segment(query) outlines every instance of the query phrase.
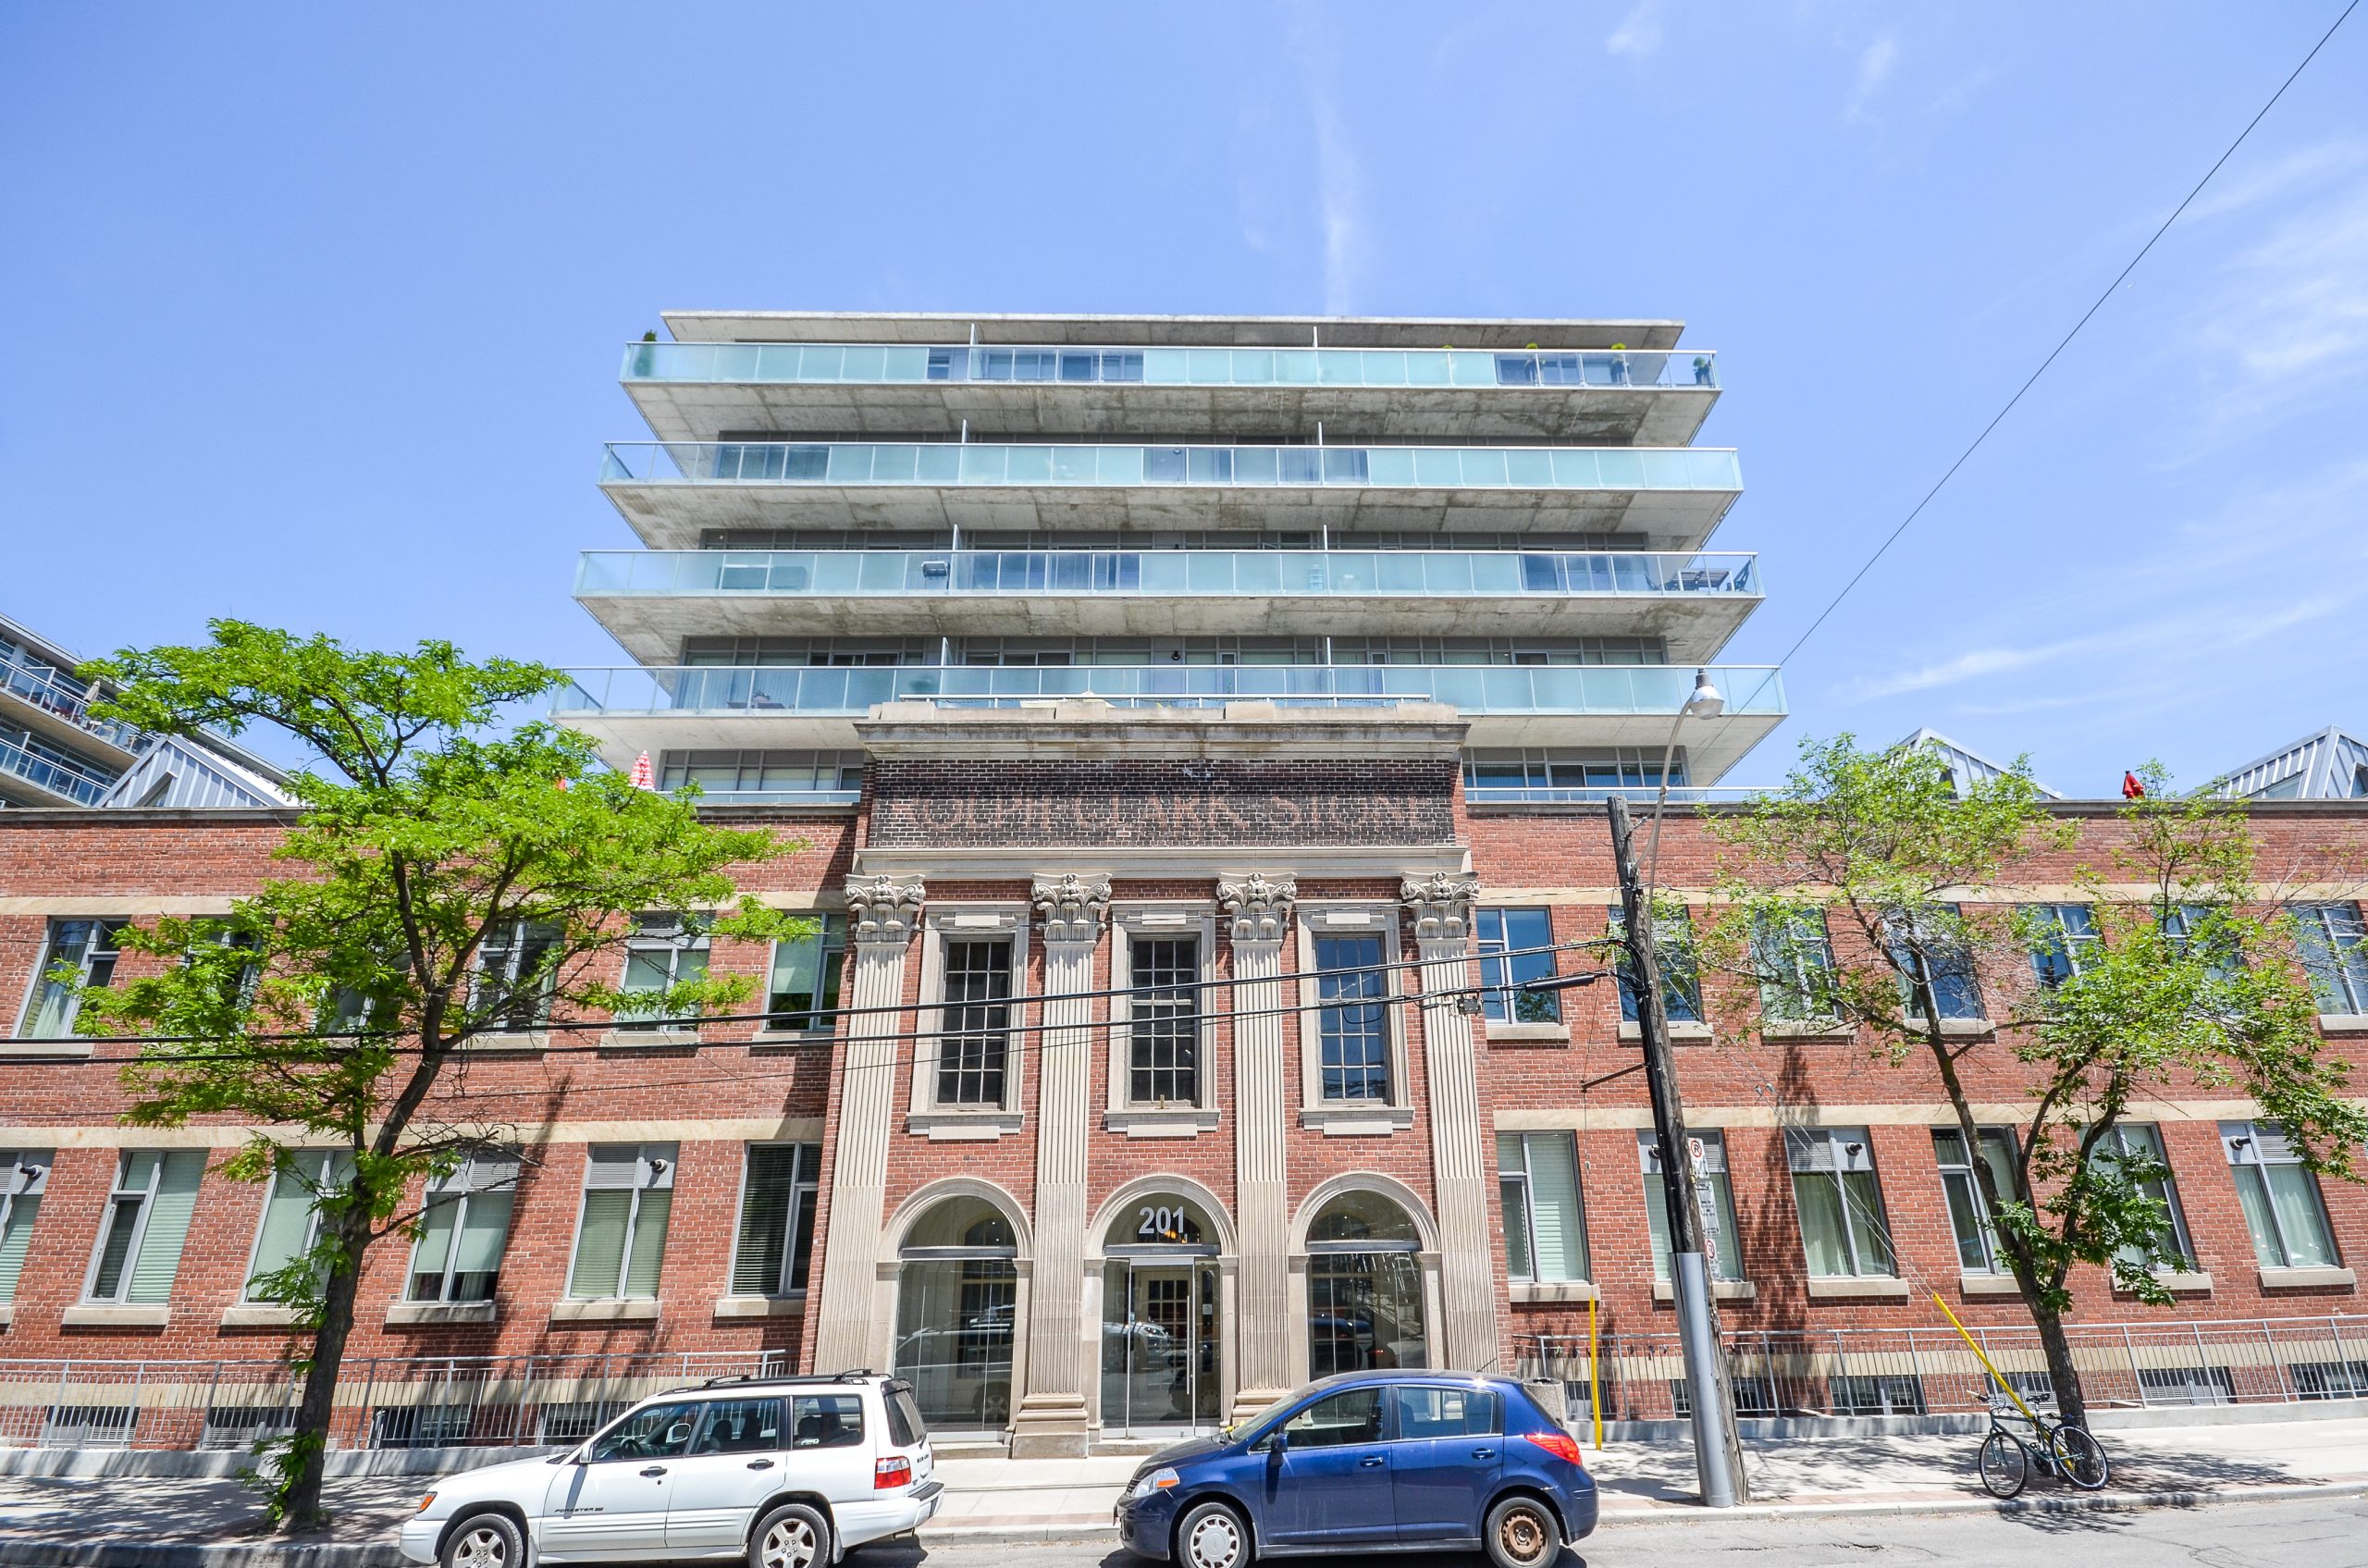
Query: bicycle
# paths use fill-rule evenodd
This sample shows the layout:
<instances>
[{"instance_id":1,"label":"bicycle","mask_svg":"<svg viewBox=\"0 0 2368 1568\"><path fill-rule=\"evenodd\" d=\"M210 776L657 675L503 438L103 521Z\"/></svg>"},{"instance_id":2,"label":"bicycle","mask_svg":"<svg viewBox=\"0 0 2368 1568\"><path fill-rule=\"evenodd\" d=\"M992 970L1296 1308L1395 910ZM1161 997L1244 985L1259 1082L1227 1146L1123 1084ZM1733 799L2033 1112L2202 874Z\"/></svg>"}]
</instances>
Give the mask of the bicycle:
<instances>
[{"instance_id":1,"label":"bicycle","mask_svg":"<svg viewBox=\"0 0 2368 1568\"><path fill-rule=\"evenodd\" d=\"M2050 1422L2001 1393L1989 1398L1990 1428L1979 1451L1979 1469L1984 1488L2002 1500L2013 1499L2024 1489L2034 1462L2042 1475L2061 1479L2084 1491L2101 1490L2110 1477L2110 1464L2100 1443L2081 1426ZM2029 1439L2007 1424L2009 1418L2033 1428Z\"/></svg>"}]
</instances>

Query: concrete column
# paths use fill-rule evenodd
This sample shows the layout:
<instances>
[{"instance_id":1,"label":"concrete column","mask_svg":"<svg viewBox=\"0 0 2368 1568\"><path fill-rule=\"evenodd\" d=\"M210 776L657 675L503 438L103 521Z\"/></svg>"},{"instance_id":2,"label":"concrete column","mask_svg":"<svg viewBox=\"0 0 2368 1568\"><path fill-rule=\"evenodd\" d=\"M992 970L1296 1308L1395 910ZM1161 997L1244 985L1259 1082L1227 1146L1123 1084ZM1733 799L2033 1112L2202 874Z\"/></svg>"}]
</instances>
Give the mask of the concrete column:
<instances>
[{"instance_id":1,"label":"concrete column","mask_svg":"<svg viewBox=\"0 0 2368 1568\"><path fill-rule=\"evenodd\" d=\"M1028 1377L1015 1413L1011 1451L1014 1458L1080 1456L1089 1451L1092 1424L1086 1400L1085 1259L1094 1013L1092 963L1111 894L1109 882L1070 874L1035 884L1031 899L1043 923L1045 963L1039 1075L1034 1220L1036 1287L1027 1320Z\"/></svg>"},{"instance_id":2,"label":"concrete column","mask_svg":"<svg viewBox=\"0 0 2368 1568\"><path fill-rule=\"evenodd\" d=\"M856 953L847 1005L853 1008L841 1072L841 1096L815 1346L815 1368L827 1373L874 1364L875 1297L880 1268L894 1262L883 1241L885 1168L896 1100L896 1064L902 1019L903 980L910 939L917 928L925 892L921 879L878 876L851 882L847 890L849 939Z\"/></svg>"},{"instance_id":3,"label":"concrete column","mask_svg":"<svg viewBox=\"0 0 2368 1568\"><path fill-rule=\"evenodd\" d=\"M1471 1018L1451 1001L1427 1002L1422 1010L1439 1243L1441 1316L1434 1342L1435 1366L1472 1370L1488 1364L1499 1352L1488 1217L1493 1172L1488 1129L1482 1127L1478 1104L1476 1050ZM1468 944L1476 880L1442 873L1404 880L1400 895L1414 921L1422 990L1426 999L1469 989Z\"/></svg>"},{"instance_id":4,"label":"concrete column","mask_svg":"<svg viewBox=\"0 0 2368 1568\"><path fill-rule=\"evenodd\" d=\"M1297 889L1294 881L1255 874L1218 885L1219 903L1231 922L1234 1024L1235 1136L1237 1150L1237 1221L1240 1241L1238 1312L1240 1363L1235 1377L1235 1414L1252 1413L1296 1386L1292 1338L1304 1325L1292 1310L1289 1272L1289 1199L1286 1150L1298 1079L1285 1060L1283 1006L1283 953Z\"/></svg>"}]
</instances>

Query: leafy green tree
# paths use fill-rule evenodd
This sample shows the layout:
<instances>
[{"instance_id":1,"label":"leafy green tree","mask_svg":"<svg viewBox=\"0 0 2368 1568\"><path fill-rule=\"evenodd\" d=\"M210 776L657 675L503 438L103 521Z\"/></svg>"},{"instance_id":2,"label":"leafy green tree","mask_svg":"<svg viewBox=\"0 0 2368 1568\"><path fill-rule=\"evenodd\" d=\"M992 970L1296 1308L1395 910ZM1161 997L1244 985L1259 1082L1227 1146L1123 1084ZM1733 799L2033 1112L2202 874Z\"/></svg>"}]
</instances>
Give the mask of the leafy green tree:
<instances>
[{"instance_id":1,"label":"leafy green tree","mask_svg":"<svg viewBox=\"0 0 2368 1568\"><path fill-rule=\"evenodd\" d=\"M1727 911L1703 943L1710 963L1758 983L1765 1021L1862 1031L1893 1066L1924 1063L1935 1076L1956 1120L1988 1227L2038 1330L2064 1419L2081 1424L2086 1410L2064 1324L2075 1265L2099 1266L2141 1301L2170 1301L2158 1274L2194 1266L2177 1254L2159 1152L2120 1133L2133 1103L2173 1092L2234 1086L2283 1125L2310 1169L2347 1178L2368 1117L2344 1099L2347 1067L2325 1051L2309 981L2295 961L2292 927L2255 885L2251 832L2239 803L2168 796L2161 780L2119 813L2123 829L2103 870L2082 868L2073 926L2053 907L1967 902L2075 843L2075 826L2049 811L2023 765L1960 791L1943 759L1924 748L1860 749L1848 735L1804 745L1802 764L1783 786L1741 814L1710 821L1728 854L1718 894ZM2001 1159L1987 1158L1966 1077L1975 1069L2011 1075L2031 1102L2031 1121Z\"/></svg>"},{"instance_id":2,"label":"leafy green tree","mask_svg":"<svg viewBox=\"0 0 2368 1568\"><path fill-rule=\"evenodd\" d=\"M154 973L80 996L92 1032L144 1037L125 1072L133 1125L177 1126L195 1117L234 1117L254 1129L225 1170L260 1182L290 1167L298 1145L336 1151L308 1167L321 1223L310 1251L255 1283L258 1293L293 1308L299 1335L290 1352L303 1383L292 1436L257 1445L268 1511L286 1531L318 1523L325 1446L364 1261L376 1242L417 1234L421 1210L406 1195L453 1169L489 1137L456 1068L471 1043L567 1013L620 1009L627 999L607 982L636 915L657 912L748 940L795 933L798 924L738 895L730 870L799 848L763 831L725 831L700 822L691 803L635 788L600 767L589 738L537 722L498 730L504 710L554 687L557 671L503 660L468 663L450 644L430 641L407 653L367 652L237 622L215 621L211 644L125 651L84 669L116 687L106 713L159 734L272 725L308 747L314 761L290 783L302 809L277 855L290 870L208 922L165 918L124 931L123 946L167 959ZM630 998L633 1010L674 1016L741 1001L746 979L700 976Z\"/></svg>"}]
</instances>

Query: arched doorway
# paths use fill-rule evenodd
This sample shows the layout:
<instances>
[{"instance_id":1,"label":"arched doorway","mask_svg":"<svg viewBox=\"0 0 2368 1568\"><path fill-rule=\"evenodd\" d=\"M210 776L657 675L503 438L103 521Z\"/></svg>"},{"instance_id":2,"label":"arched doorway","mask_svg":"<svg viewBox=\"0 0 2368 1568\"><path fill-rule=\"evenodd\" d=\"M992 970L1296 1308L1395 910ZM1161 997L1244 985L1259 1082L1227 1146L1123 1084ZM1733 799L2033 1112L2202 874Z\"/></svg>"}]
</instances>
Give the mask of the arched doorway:
<instances>
[{"instance_id":1,"label":"arched doorway","mask_svg":"<svg viewBox=\"0 0 2368 1568\"><path fill-rule=\"evenodd\" d=\"M1150 1191L1119 1204L1104 1233L1100 1401L1102 1428L1108 1435L1176 1435L1216 1428L1224 1408L1224 1342L1218 1228L1200 1203L1172 1191Z\"/></svg>"},{"instance_id":2,"label":"arched doorway","mask_svg":"<svg viewBox=\"0 0 2368 1568\"><path fill-rule=\"evenodd\" d=\"M1384 1367L1425 1368L1429 1360L1424 1286L1419 1256L1422 1245L1415 1221L1401 1205L1380 1192L1354 1189L1333 1196L1318 1209L1307 1230L1310 1376Z\"/></svg>"},{"instance_id":3,"label":"arched doorway","mask_svg":"<svg viewBox=\"0 0 2368 1568\"><path fill-rule=\"evenodd\" d=\"M965 1194L946 1197L922 1213L909 1228L900 1252L895 1336L892 1364L896 1375L910 1383L925 1420L935 1431L998 1433L1009 1423L1018 1302L1018 1246L1011 1220L986 1198Z\"/></svg>"}]
</instances>

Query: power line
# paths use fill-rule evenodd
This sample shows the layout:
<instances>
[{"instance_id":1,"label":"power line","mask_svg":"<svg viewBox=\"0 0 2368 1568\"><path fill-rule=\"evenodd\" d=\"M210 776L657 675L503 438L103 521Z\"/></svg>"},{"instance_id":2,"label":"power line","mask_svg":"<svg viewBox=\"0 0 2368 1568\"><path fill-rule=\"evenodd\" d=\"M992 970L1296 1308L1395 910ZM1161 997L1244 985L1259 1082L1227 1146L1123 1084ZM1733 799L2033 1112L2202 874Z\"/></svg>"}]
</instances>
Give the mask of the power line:
<instances>
[{"instance_id":1,"label":"power line","mask_svg":"<svg viewBox=\"0 0 2368 1568\"><path fill-rule=\"evenodd\" d=\"M2025 381L1819 612L1775 664L1787 666L1795 655L1986 440L2101 309L2278 102L2361 2L2350 0L2333 23L2192 188ZM1743 703L1745 709L1775 676L1772 670Z\"/></svg>"}]
</instances>

